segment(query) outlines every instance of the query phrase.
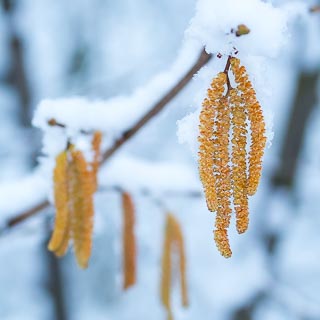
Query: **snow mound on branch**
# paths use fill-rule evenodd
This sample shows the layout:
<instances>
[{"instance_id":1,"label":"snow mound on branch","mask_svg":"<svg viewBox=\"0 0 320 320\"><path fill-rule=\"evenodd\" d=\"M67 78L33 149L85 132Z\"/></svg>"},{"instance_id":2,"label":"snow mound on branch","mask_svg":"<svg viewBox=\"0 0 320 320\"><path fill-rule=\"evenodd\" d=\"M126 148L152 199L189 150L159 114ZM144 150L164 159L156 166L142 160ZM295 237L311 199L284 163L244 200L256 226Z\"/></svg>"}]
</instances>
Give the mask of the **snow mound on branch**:
<instances>
[{"instance_id":1,"label":"snow mound on branch","mask_svg":"<svg viewBox=\"0 0 320 320\"><path fill-rule=\"evenodd\" d=\"M286 11L282 9L273 7L270 3L263 2L259 0L244 0L240 1L236 0L198 0L197 5L196 13L186 34L190 37L196 37L205 46L207 51L211 53L219 53L228 55L236 49L243 53L253 55L260 55L270 57L275 57L279 52L282 46L286 41L285 32L287 28L288 15ZM245 24L250 29L250 33L244 36L236 37L232 30L237 30L238 25Z\"/></svg>"},{"instance_id":2,"label":"snow mound on branch","mask_svg":"<svg viewBox=\"0 0 320 320\"><path fill-rule=\"evenodd\" d=\"M43 130L45 135L57 132L56 138L61 140L61 135L58 133L62 131L69 139L78 134L82 130L86 131L99 130L105 133L111 140L117 138L124 132L129 129L178 82L189 68L193 65L201 51L199 44L194 41L187 41L184 45L173 65L166 71L158 74L145 85L136 89L133 93L126 96L118 96L105 100L91 100L85 97L71 97L56 99L46 99L40 102L36 110L33 121L33 125ZM65 125L66 129L52 130L48 123L52 118L57 122ZM45 141L44 148L46 148L46 144L50 143L57 144L53 141ZM48 154L45 149L43 153ZM58 152L53 152L51 156Z\"/></svg>"},{"instance_id":3,"label":"snow mound on branch","mask_svg":"<svg viewBox=\"0 0 320 320\"><path fill-rule=\"evenodd\" d=\"M12 215L28 209L32 207L45 199L48 191L48 185L46 179L41 170L36 170L34 173L23 178L0 184L0 208L1 218L11 217Z\"/></svg>"}]
</instances>

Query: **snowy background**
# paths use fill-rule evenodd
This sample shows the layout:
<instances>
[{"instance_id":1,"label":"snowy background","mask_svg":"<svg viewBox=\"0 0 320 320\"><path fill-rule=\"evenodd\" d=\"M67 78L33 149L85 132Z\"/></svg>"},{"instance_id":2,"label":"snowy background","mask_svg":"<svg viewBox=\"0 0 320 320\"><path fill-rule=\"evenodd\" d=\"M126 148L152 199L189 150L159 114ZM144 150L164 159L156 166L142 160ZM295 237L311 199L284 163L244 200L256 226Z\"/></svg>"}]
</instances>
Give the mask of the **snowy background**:
<instances>
[{"instance_id":1,"label":"snowy background","mask_svg":"<svg viewBox=\"0 0 320 320\"><path fill-rule=\"evenodd\" d=\"M205 0L119 1L101 0L56 1L42 0L1 0L0 13L0 320L34 320L53 319L64 320L109 319L113 320L142 319L166 320L166 314L160 302L160 270L165 212L173 212L181 223L185 238L190 305L186 310L180 307L178 280L173 286L173 308L175 319L229 320L320 320L320 218L319 211L320 179L320 41L320 14L309 14L307 8L319 3L315 1L271 1L277 9L272 8L267 1L245 0L240 7L238 0ZM101 191L97 193L93 252L89 268L84 271L78 269L71 252L61 260L57 260L46 248L53 222L53 208L48 209L7 231L6 220L51 196L51 179L52 159L63 147L66 137L60 128L47 128L44 120L53 117L68 125L69 132L85 152L89 141L75 133L77 129L102 129L106 134L104 148L128 128L184 74L197 58L204 44L210 52L226 53L236 44L241 58L246 64L266 117L271 147L266 150L262 180L258 192L250 201L250 223L248 232L240 236L235 231L234 222L229 231L233 255L228 261L220 256L213 241L214 216L207 211L198 176L196 157L197 119L200 104L211 78L224 67L225 60L213 58L184 90L103 166L99 176ZM114 186L121 186L133 194L137 216L136 231L138 247L138 281L134 287L123 293L121 286L121 199ZM253 31L247 36L236 38L225 33L240 19Z\"/></svg>"}]
</instances>

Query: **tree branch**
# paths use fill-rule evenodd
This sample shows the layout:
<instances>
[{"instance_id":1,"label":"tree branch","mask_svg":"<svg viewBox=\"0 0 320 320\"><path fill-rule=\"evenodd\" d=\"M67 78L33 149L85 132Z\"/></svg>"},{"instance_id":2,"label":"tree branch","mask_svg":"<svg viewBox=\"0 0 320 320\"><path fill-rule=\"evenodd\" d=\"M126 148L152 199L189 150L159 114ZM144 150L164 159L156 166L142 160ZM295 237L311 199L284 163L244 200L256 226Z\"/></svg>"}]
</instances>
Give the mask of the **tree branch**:
<instances>
[{"instance_id":1,"label":"tree branch","mask_svg":"<svg viewBox=\"0 0 320 320\"><path fill-rule=\"evenodd\" d=\"M154 105L150 109L141 119L128 130L117 140L114 143L110 148L103 153L101 160L101 164L105 163L117 150L137 133L141 129L154 117L160 113L168 103L170 103L186 86L192 79L194 74L195 74L205 65L209 62L212 57L212 55L205 52L205 50L203 49L198 59L195 63L179 81ZM9 219L5 224L3 231L7 230L13 227L31 217L39 213L50 205L48 201L46 200L42 202L37 204L28 210L21 213Z\"/></svg>"}]
</instances>

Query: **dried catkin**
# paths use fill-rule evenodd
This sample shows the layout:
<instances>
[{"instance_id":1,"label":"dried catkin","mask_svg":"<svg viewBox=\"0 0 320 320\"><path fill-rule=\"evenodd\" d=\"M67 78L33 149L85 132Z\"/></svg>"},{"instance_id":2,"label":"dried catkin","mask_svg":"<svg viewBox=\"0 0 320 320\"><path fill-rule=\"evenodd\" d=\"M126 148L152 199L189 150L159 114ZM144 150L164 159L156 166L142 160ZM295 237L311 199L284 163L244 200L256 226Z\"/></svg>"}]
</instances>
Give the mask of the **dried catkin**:
<instances>
[{"instance_id":1,"label":"dried catkin","mask_svg":"<svg viewBox=\"0 0 320 320\"><path fill-rule=\"evenodd\" d=\"M92 148L94 155L93 160L91 164L92 168L92 174L94 182L94 191L96 191L97 187L97 176L100 163L101 150L102 134L100 131L95 131L93 136L92 143Z\"/></svg>"},{"instance_id":2,"label":"dried catkin","mask_svg":"<svg viewBox=\"0 0 320 320\"><path fill-rule=\"evenodd\" d=\"M226 80L226 76L224 73L220 73L213 80L210 87L207 92L207 98L204 100L202 109L200 114L199 135L198 139L199 143L199 151L198 155L199 171L200 178L203 185L208 208L211 212L217 210L217 198L215 186L215 177L213 173L214 159L213 129L219 101L223 95L225 88Z\"/></svg>"},{"instance_id":3,"label":"dried catkin","mask_svg":"<svg viewBox=\"0 0 320 320\"><path fill-rule=\"evenodd\" d=\"M184 245L182 232L179 223L176 219L172 214L168 214L166 219L165 234L163 249L162 260L161 292L161 299L162 303L166 309L168 316L168 320L173 319L171 304L171 296L172 274L172 255L176 249L179 257L180 282L181 288L181 293L182 305L186 307L188 304L187 286L186 279L186 263Z\"/></svg>"},{"instance_id":4,"label":"dried catkin","mask_svg":"<svg viewBox=\"0 0 320 320\"><path fill-rule=\"evenodd\" d=\"M69 213L68 202L68 156L66 151L62 151L56 158L56 163L53 176L54 186L54 202L56 211L55 220L54 230L48 245L48 249L51 251L55 251L59 249L62 244L68 236Z\"/></svg>"},{"instance_id":5,"label":"dried catkin","mask_svg":"<svg viewBox=\"0 0 320 320\"><path fill-rule=\"evenodd\" d=\"M91 254L92 242L93 220L94 209L93 198L93 186L92 173L88 170L88 165L82 153L77 150L72 150L71 155L74 166L75 183L72 189L72 199L74 207L74 212L71 221L71 233L73 241L75 253L78 264L81 268L86 268Z\"/></svg>"},{"instance_id":6,"label":"dried catkin","mask_svg":"<svg viewBox=\"0 0 320 320\"><path fill-rule=\"evenodd\" d=\"M230 103L232 115L232 175L233 201L236 218L237 231L241 233L245 232L248 227L249 216L247 186L247 154L246 150L247 138L247 113L243 104L241 104L241 96L238 95L237 90L233 89L230 92Z\"/></svg>"},{"instance_id":7,"label":"dried catkin","mask_svg":"<svg viewBox=\"0 0 320 320\"><path fill-rule=\"evenodd\" d=\"M133 201L131 196L128 192L123 192L122 195L123 221L123 229L122 233L123 243L123 269L124 277L123 288L126 289L135 284L136 280L136 243L134 230L135 220L135 210Z\"/></svg>"},{"instance_id":8,"label":"dried catkin","mask_svg":"<svg viewBox=\"0 0 320 320\"><path fill-rule=\"evenodd\" d=\"M262 160L266 143L265 128L265 124L261 106L257 100L255 91L248 77L245 67L240 65L240 60L236 58L231 58L231 68L234 74L238 89L241 93L242 100L246 108L250 124L251 138L251 143L249 155L249 164L247 188L249 195L254 195L258 187L262 169Z\"/></svg>"}]
</instances>

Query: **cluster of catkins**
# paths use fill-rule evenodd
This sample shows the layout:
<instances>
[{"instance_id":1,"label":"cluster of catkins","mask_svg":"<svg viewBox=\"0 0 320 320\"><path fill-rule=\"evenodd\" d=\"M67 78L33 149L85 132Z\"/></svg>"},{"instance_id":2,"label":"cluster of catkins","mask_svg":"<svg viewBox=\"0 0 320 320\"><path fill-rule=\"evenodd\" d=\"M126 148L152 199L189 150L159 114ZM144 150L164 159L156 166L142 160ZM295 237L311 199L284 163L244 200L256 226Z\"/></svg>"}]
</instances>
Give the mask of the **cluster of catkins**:
<instances>
[{"instance_id":1,"label":"cluster of catkins","mask_svg":"<svg viewBox=\"0 0 320 320\"><path fill-rule=\"evenodd\" d=\"M248 77L245 67L240 65L240 60L234 57L229 57L226 70L218 74L213 80L205 98L200 115L199 135L198 140L200 145L199 150L199 173L203 186L209 211L216 211L216 218L214 238L219 251L225 257L230 257L232 253L229 242L227 230L229 226L232 212L231 199L233 199L233 205L236 217L237 232L242 233L246 231L249 221L248 196L254 195L259 183L262 167L262 159L266 143L264 118L261 107L256 97L255 91ZM229 78L230 68L237 86L232 89ZM248 132L249 130L251 143L250 150L247 146L249 137Z\"/></svg>"},{"instance_id":2,"label":"cluster of catkins","mask_svg":"<svg viewBox=\"0 0 320 320\"><path fill-rule=\"evenodd\" d=\"M53 175L54 185L54 201L56 212L54 229L48 246L49 250L54 252L57 257L61 257L66 254L71 240L72 241L78 265L82 268L86 268L91 254L94 210L93 195L97 188L97 175L99 164L101 140L102 136L100 132L95 132L92 141L92 148L94 155L92 163L87 163L81 151L77 150L74 145L68 144L67 148L56 157L56 164ZM171 304L171 294L173 267L172 259L174 254L179 257L179 267L182 304L185 308L188 304L186 273L186 262L183 235L179 222L172 214L168 212L165 227L161 273L161 301L167 312L168 319L172 320L173 316ZM123 289L127 289L136 283L137 263L136 240L134 232L135 220L135 209L132 197L128 192L122 191L121 195L122 201L123 224L122 237L123 271Z\"/></svg>"},{"instance_id":3,"label":"cluster of catkins","mask_svg":"<svg viewBox=\"0 0 320 320\"><path fill-rule=\"evenodd\" d=\"M49 250L54 252L56 256L60 257L65 255L69 246L70 239L72 239L76 258L80 267L86 268L91 254L92 241L93 219L94 210L93 195L97 187L97 174L99 163L101 136L101 132L94 132L92 143L92 148L94 152L94 158L92 163L88 164L81 151L77 150L74 145L68 144L67 148L56 157L56 164L53 175L54 185L54 202L56 211L56 215L54 229L48 247Z\"/></svg>"}]
</instances>

